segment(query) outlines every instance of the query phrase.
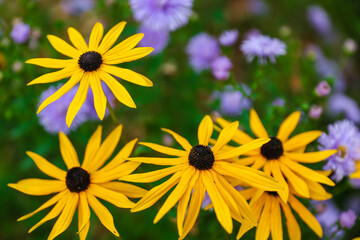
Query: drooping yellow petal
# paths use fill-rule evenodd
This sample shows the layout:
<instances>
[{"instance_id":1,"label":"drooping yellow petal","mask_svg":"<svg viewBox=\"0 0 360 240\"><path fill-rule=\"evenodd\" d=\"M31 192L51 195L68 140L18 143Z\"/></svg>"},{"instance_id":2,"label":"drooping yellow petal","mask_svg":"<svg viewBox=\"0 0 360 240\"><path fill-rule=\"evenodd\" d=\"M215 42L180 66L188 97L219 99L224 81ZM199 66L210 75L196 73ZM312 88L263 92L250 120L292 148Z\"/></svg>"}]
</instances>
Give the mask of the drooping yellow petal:
<instances>
[{"instance_id":1,"label":"drooping yellow petal","mask_svg":"<svg viewBox=\"0 0 360 240\"><path fill-rule=\"evenodd\" d=\"M142 163L152 164L157 165L176 165L184 163L189 161L187 159L183 157L173 158L166 158L148 157L131 157L133 158L129 158L126 160Z\"/></svg>"},{"instance_id":2,"label":"drooping yellow petal","mask_svg":"<svg viewBox=\"0 0 360 240\"><path fill-rule=\"evenodd\" d=\"M308 187L304 181L299 177L290 169L284 164L281 161L280 165L280 169L287 179L287 181L291 184L295 191L303 197L308 198L310 197L310 195Z\"/></svg>"},{"instance_id":3,"label":"drooping yellow petal","mask_svg":"<svg viewBox=\"0 0 360 240\"><path fill-rule=\"evenodd\" d=\"M79 235L80 240L86 240L87 236L90 226L90 219L85 225L82 230L78 233Z\"/></svg>"},{"instance_id":4,"label":"drooping yellow petal","mask_svg":"<svg viewBox=\"0 0 360 240\"><path fill-rule=\"evenodd\" d=\"M114 225L113 217L112 216L108 209L101 204L92 194L87 193L87 199L90 206L97 216L102 224L111 232L116 236L119 237L119 234L116 229Z\"/></svg>"},{"instance_id":5,"label":"drooping yellow petal","mask_svg":"<svg viewBox=\"0 0 360 240\"><path fill-rule=\"evenodd\" d=\"M141 142L138 143L141 145L143 145L148 147L158 152L168 155L173 156L177 156L181 157L182 156L186 156L188 155L186 151L182 150L180 150L168 147L153 143Z\"/></svg>"},{"instance_id":6,"label":"drooping yellow petal","mask_svg":"<svg viewBox=\"0 0 360 240\"><path fill-rule=\"evenodd\" d=\"M262 123L258 115L254 109L251 109L250 112L250 127L253 133L259 138L267 138L269 137L267 132Z\"/></svg>"},{"instance_id":7,"label":"drooping yellow petal","mask_svg":"<svg viewBox=\"0 0 360 240\"><path fill-rule=\"evenodd\" d=\"M213 123L210 116L208 115L206 115L202 120L198 128L198 140L200 145L204 145L207 146L213 132Z\"/></svg>"},{"instance_id":8,"label":"drooping yellow petal","mask_svg":"<svg viewBox=\"0 0 360 240\"><path fill-rule=\"evenodd\" d=\"M287 229L290 240L301 240L301 231L299 225L290 208L288 204L286 204L281 201L279 201L283 210L283 212L285 216Z\"/></svg>"},{"instance_id":9,"label":"drooping yellow petal","mask_svg":"<svg viewBox=\"0 0 360 240\"><path fill-rule=\"evenodd\" d=\"M71 76L80 69L78 65L69 65L63 69L58 71L45 74L39 77L38 77L27 84L27 86L31 85L38 84L50 83L58 81Z\"/></svg>"},{"instance_id":10,"label":"drooping yellow petal","mask_svg":"<svg viewBox=\"0 0 360 240\"><path fill-rule=\"evenodd\" d=\"M89 51L97 51L99 44L103 36L103 25L101 23L97 22L94 26L90 35L89 44Z\"/></svg>"},{"instance_id":11,"label":"drooping yellow petal","mask_svg":"<svg viewBox=\"0 0 360 240\"><path fill-rule=\"evenodd\" d=\"M103 64L101 68L103 70L108 73L118 77L126 81L142 86L148 87L152 87L153 85L152 81L140 74L128 69L122 68L115 66L104 64Z\"/></svg>"},{"instance_id":12,"label":"drooping yellow petal","mask_svg":"<svg viewBox=\"0 0 360 240\"><path fill-rule=\"evenodd\" d=\"M294 160L298 162L307 163L315 163L324 160L337 152L337 150L324 150L326 151L322 151L303 153L296 153L286 152L285 151L284 156L292 160Z\"/></svg>"},{"instance_id":13,"label":"drooping yellow petal","mask_svg":"<svg viewBox=\"0 0 360 240\"><path fill-rule=\"evenodd\" d=\"M130 198L140 198L144 196L147 192L147 190L131 184L120 182L106 182L104 183L98 184L103 187L114 191L119 192Z\"/></svg>"},{"instance_id":14,"label":"drooping yellow petal","mask_svg":"<svg viewBox=\"0 0 360 240\"><path fill-rule=\"evenodd\" d=\"M74 28L73 27L69 27L67 30L68 32L69 38L73 45L79 50L84 53L84 52L88 51L88 46L82 35Z\"/></svg>"},{"instance_id":15,"label":"drooping yellow petal","mask_svg":"<svg viewBox=\"0 0 360 240\"><path fill-rule=\"evenodd\" d=\"M85 73L83 76L82 81L81 79L80 84L76 94L69 106L66 117L66 123L68 127L70 127L72 122L74 119L76 115L85 101L86 99L90 83L89 78L89 74L91 73Z\"/></svg>"},{"instance_id":16,"label":"drooping yellow petal","mask_svg":"<svg viewBox=\"0 0 360 240\"><path fill-rule=\"evenodd\" d=\"M284 191L278 191L278 193L282 200L286 203L289 195L289 188L287 183L281 171L279 163L277 160L271 160L273 161L269 161L271 172L273 176L279 183L282 186L283 190Z\"/></svg>"},{"instance_id":17,"label":"drooping yellow petal","mask_svg":"<svg viewBox=\"0 0 360 240\"><path fill-rule=\"evenodd\" d=\"M93 158L97 152L101 144L102 127L103 126L99 125L94 133L93 133L88 142L85 151L84 160L81 167L86 170L88 171L90 166L92 163Z\"/></svg>"},{"instance_id":18,"label":"drooping yellow petal","mask_svg":"<svg viewBox=\"0 0 360 240\"><path fill-rule=\"evenodd\" d=\"M104 116L105 116L107 99L101 85L101 81L96 72L95 73L90 75L90 85L93 95L94 106L97 114L100 120L103 120Z\"/></svg>"},{"instance_id":19,"label":"drooping yellow petal","mask_svg":"<svg viewBox=\"0 0 360 240\"><path fill-rule=\"evenodd\" d=\"M102 170L95 172L91 175L91 182L94 183L102 183L111 181L117 179L121 178L122 176L126 176L133 172L141 163L135 162L127 162L125 163L124 163L119 166L113 168L113 169L106 171L102 171Z\"/></svg>"},{"instance_id":20,"label":"drooping yellow petal","mask_svg":"<svg viewBox=\"0 0 360 240\"><path fill-rule=\"evenodd\" d=\"M326 191L322 185L317 182L306 179L304 179L304 180L308 186L310 194L310 198L313 200L319 201L323 201L331 198L332 196L332 194L326 192Z\"/></svg>"},{"instance_id":21,"label":"drooping yellow petal","mask_svg":"<svg viewBox=\"0 0 360 240\"><path fill-rule=\"evenodd\" d=\"M133 100L128 92L119 82L106 72L101 69L101 68L97 70L97 71L101 80L105 82L112 92L117 99L122 103L127 106L132 108L136 108L136 106Z\"/></svg>"},{"instance_id":22,"label":"drooping yellow petal","mask_svg":"<svg viewBox=\"0 0 360 240\"><path fill-rule=\"evenodd\" d=\"M190 151L192 149L192 145L183 137L171 130L165 128L161 128L162 131L166 132L174 137L174 138L186 151Z\"/></svg>"},{"instance_id":23,"label":"drooping yellow petal","mask_svg":"<svg viewBox=\"0 0 360 240\"><path fill-rule=\"evenodd\" d=\"M82 52L76 49L60 38L56 36L52 35L47 35L47 37L50 43L56 50L64 55L65 55L74 59L78 59L80 57L81 53Z\"/></svg>"},{"instance_id":24,"label":"drooping yellow petal","mask_svg":"<svg viewBox=\"0 0 360 240\"><path fill-rule=\"evenodd\" d=\"M136 34L131 36L126 39L118 44L114 47L105 53L103 55L105 59L108 58L121 54L130 50L134 48L140 41L143 38L144 34L142 33L138 33Z\"/></svg>"},{"instance_id":25,"label":"drooping yellow petal","mask_svg":"<svg viewBox=\"0 0 360 240\"><path fill-rule=\"evenodd\" d=\"M74 147L71 142L65 134L61 132L59 132L60 151L63 159L68 169L71 169L75 167L79 167L80 165L79 163L78 156Z\"/></svg>"},{"instance_id":26,"label":"drooping yellow petal","mask_svg":"<svg viewBox=\"0 0 360 240\"><path fill-rule=\"evenodd\" d=\"M284 151L289 151L303 147L317 139L322 133L321 131L310 131L306 132L296 135L283 143Z\"/></svg>"},{"instance_id":27,"label":"drooping yellow petal","mask_svg":"<svg viewBox=\"0 0 360 240\"><path fill-rule=\"evenodd\" d=\"M113 191L109 189L103 187L97 184L90 184L88 189L87 190L88 193L111 203L116 206L120 208L130 208L134 206L135 204L131 201L123 194L119 192Z\"/></svg>"},{"instance_id":28,"label":"drooping yellow petal","mask_svg":"<svg viewBox=\"0 0 360 240\"><path fill-rule=\"evenodd\" d=\"M238 129L239 123L237 120L236 122L234 122L225 127L220 133L218 138L215 144L212 148L212 151L215 152L219 150L231 140L236 130Z\"/></svg>"},{"instance_id":29,"label":"drooping yellow petal","mask_svg":"<svg viewBox=\"0 0 360 240\"><path fill-rule=\"evenodd\" d=\"M123 21L113 26L104 37L97 51L102 54L104 53L111 48L118 38L122 32L127 22Z\"/></svg>"},{"instance_id":30,"label":"drooping yellow petal","mask_svg":"<svg viewBox=\"0 0 360 240\"><path fill-rule=\"evenodd\" d=\"M284 142L285 141L287 140L290 135L295 129L299 121L301 115L300 111L295 111L295 112L289 115L283 122L280 126L277 136L277 138Z\"/></svg>"},{"instance_id":31,"label":"drooping yellow petal","mask_svg":"<svg viewBox=\"0 0 360 240\"><path fill-rule=\"evenodd\" d=\"M283 233L282 222L280 206L279 200L282 201L274 196L272 197L271 206L271 212L270 227L272 238L272 239L277 240L283 240Z\"/></svg>"},{"instance_id":32,"label":"drooping yellow petal","mask_svg":"<svg viewBox=\"0 0 360 240\"><path fill-rule=\"evenodd\" d=\"M84 191L79 193L78 210L78 232L81 232L84 228L86 224L90 221L90 214L91 216L89 205L87 199L86 193Z\"/></svg>"},{"instance_id":33,"label":"drooping yellow petal","mask_svg":"<svg viewBox=\"0 0 360 240\"><path fill-rule=\"evenodd\" d=\"M28 151L25 153L34 161L37 166L41 171L49 176L63 181L65 180L66 172L60 169L41 156L35 153Z\"/></svg>"},{"instance_id":34,"label":"drooping yellow petal","mask_svg":"<svg viewBox=\"0 0 360 240\"><path fill-rule=\"evenodd\" d=\"M253 140L254 139L247 134L239 129L237 129L233 137L233 140L239 144L241 145L249 142ZM231 123L222 118L217 118L216 120L216 124L217 123L223 128Z\"/></svg>"},{"instance_id":35,"label":"drooping yellow petal","mask_svg":"<svg viewBox=\"0 0 360 240\"><path fill-rule=\"evenodd\" d=\"M259 223L257 230L256 228L255 240L267 240L269 236L270 232L270 222L272 217L271 214L271 209L272 205L270 201L272 199L268 196L267 195L264 206L263 211L262 211Z\"/></svg>"},{"instance_id":36,"label":"drooping yellow petal","mask_svg":"<svg viewBox=\"0 0 360 240\"><path fill-rule=\"evenodd\" d=\"M77 65L77 60L71 59L60 59L42 58L35 58L25 61L25 63L37 65L42 67L49 68L59 69L68 67L72 65Z\"/></svg>"},{"instance_id":37,"label":"drooping yellow petal","mask_svg":"<svg viewBox=\"0 0 360 240\"><path fill-rule=\"evenodd\" d=\"M30 179L26 179L22 180L15 184L10 183L8 186L28 195L35 195L39 196L44 195L48 195L54 193L60 192L66 189L66 185L64 181L54 180L46 180L42 179L28 178Z\"/></svg>"}]
</instances>

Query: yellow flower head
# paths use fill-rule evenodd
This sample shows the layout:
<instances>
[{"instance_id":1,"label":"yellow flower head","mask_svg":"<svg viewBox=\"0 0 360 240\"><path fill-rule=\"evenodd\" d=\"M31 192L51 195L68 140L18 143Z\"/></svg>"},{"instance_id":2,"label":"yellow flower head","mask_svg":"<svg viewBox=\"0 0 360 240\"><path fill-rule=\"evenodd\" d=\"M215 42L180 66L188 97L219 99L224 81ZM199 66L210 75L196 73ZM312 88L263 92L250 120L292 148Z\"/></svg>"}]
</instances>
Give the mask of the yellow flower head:
<instances>
[{"instance_id":1,"label":"yellow flower head","mask_svg":"<svg viewBox=\"0 0 360 240\"><path fill-rule=\"evenodd\" d=\"M310 131L296 135L289 139L290 134L295 130L300 118L300 112L296 111L287 117L283 122L280 127L276 137L271 137L270 141L262 145L259 149L246 153L247 157L241 159L234 164L247 165L252 164L252 168L258 169L263 168L265 172L269 173L280 183L284 190L278 192L281 198L286 202L289 194L289 184L293 187L295 192L301 196L307 198L312 197L310 193L310 188L322 188L321 183L332 186L336 185L328 177L299 163L314 163L319 162L327 158L336 152L336 150L330 150L304 153L306 146L321 135L322 131ZM251 109L250 116L250 127L255 136L259 138L267 138L269 136L255 110ZM238 129L234 135L233 140L240 145L249 143L255 139ZM217 123L224 128L231 124L222 118L217 118Z\"/></svg>"},{"instance_id":2,"label":"yellow flower head","mask_svg":"<svg viewBox=\"0 0 360 240\"><path fill-rule=\"evenodd\" d=\"M60 148L62 157L68 169L67 171L60 169L36 153L31 152L27 152L28 156L32 158L37 166L42 172L55 179L55 180L36 179L34 178L22 180L15 184L7 184L11 187L26 194L33 195L46 195L58 193L34 211L20 218L19 221L29 218L40 211L55 205L49 213L39 222L29 230L29 233L44 223L59 216L48 238L53 239L67 229L71 222L76 209L78 209L78 225L80 240L86 239L90 224L90 206L93 210L103 225L115 235L119 236L114 224L112 215L107 208L103 206L97 198L100 198L111 203L120 208L130 208L136 205L127 198L137 198L142 197L146 192L146 190L130 184L112 181L126 175L134 171L140 164L136 162L125 162L125 158L129 157L137 140L135 139L125 145L119 153L106 165L102 167L112 154L119 141L121 135L122 127L120 124L101 144L101 139L102 127L100 126L92 136L87 145L83 163L80 165L77 154L73 146L65 134L59 132Z\"/></svg>"},{"instance_id":3,"label":"yellow flower head","mask_svg":"<svg viewBox=\"0 0 360 240\"><path fill-rule=\"evenodd\" d=\"M111 49L111 48L125 27L126 22L121 22L116 25L103 37L103 27L101 23L96 23L92 30L88 45L77 30L71 27L68 30L69 37L74 47L58 37L49 34L47 37L53 47L59 52L71 58L66 60L62 59L37 58L26 61L26 62L44 67L58 69L63 69L55 72L45 74L31 81L28 85L56 82L62 79L70 77L70 79L58 90L44 101L39 107L37 113L41 112L45 107L58 99L80 82L79 88L75 96L68 109L66 121L69 128L77 113L86 99L89 87L91 87L94 98L94 106L101 121L105 116L107 100L101 85L101 80L107 85L118 100L129 107L136 108L136 106L130 95L127 91L112 75L116 76L122 79L143 86L150 87L154 84L145 77L128 69L117 67L112 65L136 60L146 56L152 52L154 48L146 47L135 47L145 34L141 33L136 34L124 40Z\"/></svg>"},{"instance_id":4,"label":"yellow flower head","mask_svg":"<svg viewBox=\"0 0 360 240\"><path fill-rule=\"evenodd\" d=\"M162 130L172 135L184 150L176 149L152 143L140 143L161 153L172 156L174 158L143 157L129 158L130 161L159 165L172 165L170 167L159 170L141 174L135 174L124 177L120 179L126 181L147 183L156 181L169 175L173 175L168 180L150 190L130 211L135 212L140 211L150 207L162 197L167 192L176 185L174 189L158 212L153 222L156 223L178 202L177 214L177 223L180 239L184 238L193 227L197 218L206 190L209 195L212 202L218 220L227 232L231 233L233 227L232 218L242 223L245 222L253 227L257 223L248 204L245 200L225 178L226 176L237 178L254 187L270 191L276 191L280 189L279 184L271 177L257 170L238 165L232 165L229 160L249 151L257 149L270 140L267 138L259 139L229 151L225 150L224 146L230 141L238 127L238 122L231 123L221 131L215 144L211 148L209 145L209 140L213 132L213 122L209 116L205 116L201 122L198 129L198 145L193 146L184 138L171 130L163 129ZM186 211L187 215L185 220Z\"/></svg>"}]
</instances>

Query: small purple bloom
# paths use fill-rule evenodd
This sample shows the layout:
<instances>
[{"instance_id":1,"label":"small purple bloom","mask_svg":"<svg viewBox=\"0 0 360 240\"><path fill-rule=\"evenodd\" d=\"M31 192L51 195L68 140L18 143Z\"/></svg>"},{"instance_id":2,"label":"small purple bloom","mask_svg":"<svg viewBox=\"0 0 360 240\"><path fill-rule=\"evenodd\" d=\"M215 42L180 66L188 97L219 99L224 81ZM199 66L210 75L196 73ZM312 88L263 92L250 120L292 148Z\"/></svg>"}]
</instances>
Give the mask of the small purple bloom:
<instances>
[{"instance_id":1,"label":"small purple bloom","mask_svg":"<svg viewBox=\"0 0 360 240\"><path fill-rule=\"evenodd\" d=\"M331 87L329 85L326 81L322 81L317 85L316 90L316 94L321 97L329 95L331 91Z\"/></svg>"},{"instance_id":2,"label":"small purple bloom","mask_svg":"<svg viewBox=\"0 0 360 240\"><path fill-rule=\"evenodd\" d=\"M340 214L340 223L341 227L349 229L351 229L354 225L356 221L357 217L355 213L355 212L350 209L346 211L345 211Z\"/></svg>"},{"instance_id":3,"label":"small purple bloom","mask_svg":"<svg viewBox=\"0 0 360 240\"><path fill-rule=\"evenodd\" d=\"M154 51L150 54L155 55L159 53L167 46L169 39L169 33L168 31L160 30L155 30L147 28L148 27L141 26L138 31L145 34L142 40L140 41L139 46L144 47L150 47L154 48Z\"/></svg>"},{"instance_id":4,"label":"small purple bloom","mask_svg":"<svg viewBox=\"0 0 360 240\"><path fill-rule=\"evenodd\" d=\"M64 12L75 15L81 15L81 14L90 10L93 9L94 5L94 0L75 0L77 1L71 0L63 0L62 5Z\"/></svg>"},{"instance_id":5,"label":"small purple bloom","mask_svg":"<svg viewBox=\"0 0 360 240\"><path fill-rule=\"evenodd\" d=\"M184 25L188 22L189 18L192 13L193 0L130 0L130 5L134 15L135 19L140 22L147 27L152 29L157 30L173 31Z\"/></svg>"},{"instance_id":6,"label":"small purple bloom","mask_svg":"<svg viewBox=\"0 0 360 240\"><path fill-rule=\"evenodd\" d=\"M330 34L332 31L331 21L330 20L327 13L326 12L323 8L317 5L313 5L308 8L307 12L307 16L308 20L310 23L319 34L326 35Z\"/></svg>"},{"instance_id":7,"label":"small purple bloom","mask_svg":"<svg viewBox=\"0 0 360 240\"><path fill-rule=\"evenodd\" d=\"M199 33L190 40L187 46L186 51L190 59L190 64L196 72L200 72L211 67L211 63L220 55L220 48L215 38L206 33Z\"/></svg>"},{"instance_id":8,"label":"small purple bloom","mask_svg":"<svg viewBox=\"0 0 360 240\"><path fill-rule=\"evenodd\" d=\"M348 176L356 170L355 161L360 159L360 135L359 131L355 125L350 121L346 119L346 120L339 121L333 124L328 126L328 134L323 133L317 141L322 145L318 147L321 150L335 149L339 151L328 158L326 163L324 167L325 170L333 170L332 178L337 182Z\"/></svg>"},{"instance_id":9,"label":"small purple bloom","mask_svg":"<svg viewBox=\"0 0 360 240\"><path fill-rule=\"evenodd\" d=\"M328 237L335 237L331 239L341 239L341 236L345 233L343 232L339 232L339 229L337 225L337 222L339 218L340 211L332 200L328 200L320 202L314 201L313 202L315 209L316 214L315 216L318 221L322 227L324 231L324 235Z\"/></svg>"},{"instance_id":10,"label":"small purple bloom","mask_svg":"<svg viewBox=\"0 0 360 240\"><path fill-rule=\"evenodd\" d=\"M212 72L214 77L219 80L225 80L229 78L229 72L230 70L233 66L229 58L225 56L221 56L217 58L211 63Z\"/></svg>"},{"instance_id":11,"label":"small purple bloom","mask_svg":"<svg viewBox=\"0 0 360 240\"><path fill-rule=\"evenodd\" d=\"M240 47L241 51L245 54L248 62L250 62L256 57L258 57L260 64L266 64L269 59L273 64L275 61L275 57L281 55L286 55L286 47L285 43L277 39L262 35L252 35L245 40L244 40Z\"/></svg>"},{"instance_id":12,"label":"small purple bloom","mask_svg":"<svg viewBox=\"0 0 360 240\"><path fill-rule=\"evenodd\" d=\"M284 99L280 98L276 98L272 103L273 106L277 106L282 107L286 104L285 103Z\"/></svg>"},{"instance_id":13,"label":"small purple bloom","mask_svg":"<svg viewBox=\"0 0 360 240\"><path fill-rule=\"evenodd\" d=\"M29 25L22 22L16 24L13 28L10 34L11 38L17 43L23 43L27 41L30 35L30 27Z\"/></svg>"},{"instance_id":14,"label":"small purple bloom","mask_svg":"<svg viewBox=\"0 0 360 240\"><path fill-rule=\"evenodd\" d=\"M346 118L356 123L360 123L360 110L358 105L356 101L345 95L341 93L338 93L333 95L329 98L328 105L328 110L329 114L335 116L335 115L344 114Z\"/></svg>"},{"instance_id":15,"label":"small purple bloom","mask_svg":"<svg viewBox=\"0 0 360 240\"><path fill-rule=\"evenodd\" d=\"M321 115L323 112L323 108L321 106L317 105L312 105L314 106L311 106L309 113L310 118L315 119L319 119Z\"/></svg>"},{"instance_id":16,"label":"small purple bloom","mask_svg":"<svg viewBox=\"0 0 360 240\"><path fill-rule=\"evenodd\" d=\"M219 94L220 104L220 112L225 115L232 116L237 116L241 114L244 110L247 110L251 108L251 100L245 95L240 91L231 89L227 89Z\"/></svg>"},{"instance_id":17,"label":"small purple bloom","mask_svg":"<svg viewBox=\"0 0 360 240\"><path fill-rule=\"evenodd\" d=\"M233 30L224 31L219 38L219 41L221 45L226 46L230 46L234 44L237 41L239 33L238 30L235 29Z\"/></svg>"},{"instance_id":18,"label":"small purple bloom","mask_svg":"<svg viewBox=\"0 0 360 240\"><path fill-rule=\"evenodd\" d=\"M267 5L264 1L260 0L248 0L244 2L248 11L255 15L261 15L266 14L268 10L268 6Z\"/></svg>"}]
</instances>

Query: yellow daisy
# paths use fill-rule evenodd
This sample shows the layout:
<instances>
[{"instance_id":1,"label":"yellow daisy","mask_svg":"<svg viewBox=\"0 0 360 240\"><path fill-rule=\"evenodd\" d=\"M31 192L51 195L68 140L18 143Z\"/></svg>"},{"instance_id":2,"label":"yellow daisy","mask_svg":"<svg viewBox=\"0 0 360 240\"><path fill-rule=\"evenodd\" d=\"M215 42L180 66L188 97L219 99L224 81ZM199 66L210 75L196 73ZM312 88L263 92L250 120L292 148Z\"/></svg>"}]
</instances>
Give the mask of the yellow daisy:
<instances>
[{"instance_id":1,"label":"yellow daisy","mask_svg":"<svg viewBox=\"0 0 360 240\"><path fill-rule=\"evenodd\" d=\"M183 239L193 227L197 218L206 190L212 201L217 219L227 232L231 234L233 226L232 218L242 223L245 222L254 227L257 223L246 201L223 176L229 176L240 179L246 183L254 187L271 191L276 191L280 189L279 185L274 179L260 171L239 165L233 165L227 160L237 157L242 154L258 148L270 140L267 138L259 139L227 152L222 148L230 141L238 126L238 122L231 123L221 131L216 143L211 147L209 145L209 140L213 132L213 122L209 116L205 116L201 122L198 129L198 145L193 146L184 138L171 130L163 129L162 130L172 135L177 142L181 145L184 150L176 149L152 143L141 143L141 144L161 153L172 156L174 158L143 157L129 158L130 161L159 165L172 165L170 167L159 170L146 173L129 175L120 179L125 181L147 183L156 181L170 175L172 175L168 180L150 190L131 210L133 212L141 211L150 207L172 188L176 186L158 212L153 222L156 223L178 202L177 214L177 226L180 239Z\"/></svg>"},{"instance_id":2,"label":"yellow daisy","mask_svg":"<svg viewBox=\"0 0 360 240\"><path fill-rule=\"evenodd\" d=\"M25 62L49 68L62 69L55 72L45 74L31 81L28 85L56 82L62 79L70 77L70 79L58 90L44 101L39 107L37 113L41 112L45 107L58 99L80 82L79 88L75 96L68 109L66 118L66 122L69 127L87 97L88 90L91 86L94 98L94 106L99 117L102 121L105 115L107 100L101 85L101 80L107 85L118 100L129 107L136 108L136 106L130 95L127 91L112 75L135 84L148 87L154 86L148 78L128 69L118 67L113 65L136 60L146 56L152 52L154 48L146 47L135 47L145 34L141 33L136 34L128 38L111 48L127 24L123 21L114 26L103 38L103 25L99 22L95 24L90 35L89 44L87 44L81 34L75 29L71 27L68 30L69 37L74 47L58 37L49 34L47 37L52 46L59 52L71 58L72 59L61 59L37 58L28 60Z\"/></svg>"},{"instance_id":3,"label":"yellow daisy","mask_svg":"<svg viewBox=\"0 0 360 240\"><path fill-rule=\"evenodd\" d=\"M289 185L291 185L300 196L307 198L312 197L309 190L312 186L309 185L309 180L323 188L319 183L333 186L336 184L326 176L303 165L300 163L314 163L319 162L327 158L336 152L336 150L331 150L312 152L304 152L307 145L316 139L321 135L322 131L309 131L294 136L289 139L289 137L296 127L300 118L300 112L296 111L287 117L283 122L280 127L276 137L270 136L271 140L263 145L259 149L246 153L246 157L234 163L240 165L252 165L253 169L269 168L272 175L281 185L285 190L278 192L281 198L286 202L289 194ZM257 138L267 138L269 136L255 110L251 109L250 116L250 127L252 131ZM238 145L246 144L254 140L251 136L238 129L232 138ZM216 121L222 128L228 127L231 123L219 117ZM227 147L230 149L233 147Z\"/></svg>"},{"instance_id":4,"label":"yellow daisy","mask_svg":"<svg viewBox=\"0 0 360 240\"><path fill-rule=\"evenodd\" d=\"M70 224L74 215L76 209L78 209L78 222L79 236L81 240L85 240L90 226L90 206L93 210L103 225L115 235L119 236L114 224L112 215L107 208L103 206L97 198L99 198L109 202L120 208L132 208L135 204L127 198L138 198L143 196L146 192L146 190L127 183L117 182L112 181L131 173L138 167L140 163L134 162L125 162L125 158L129 157L137 140L135 139L125 145L119 153L106 165L102 167L112 154L119 141L121 135L122 127L120 124L101 144L102 127L100 125L88 142L85 152L83 163L80 165L77 154L73 146L65 134L59 132L60 150L63 159L68 169L67 171L60 169L36 153L30 152L26 153L35 163L41 171L56 180L40 179L33 178L22 180L15 184L8 184L8 186L13 188L26 194L39 196L56 193L57 194L34 211L18 219L20 221L24 220L45 209L55 205L49 213L39 222L30 229L29 233L44 223L59 216L48 238L53 239L66 230Z\"/></svg>"}]
</instances>

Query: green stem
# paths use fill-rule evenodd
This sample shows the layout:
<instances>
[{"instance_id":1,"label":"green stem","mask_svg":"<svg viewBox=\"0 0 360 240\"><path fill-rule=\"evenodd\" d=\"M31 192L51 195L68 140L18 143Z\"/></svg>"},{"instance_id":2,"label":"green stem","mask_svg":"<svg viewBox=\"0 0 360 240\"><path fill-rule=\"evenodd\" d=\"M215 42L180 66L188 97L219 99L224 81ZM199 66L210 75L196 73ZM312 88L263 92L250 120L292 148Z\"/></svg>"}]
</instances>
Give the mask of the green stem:
<instances>
[{"instance_id":1,"label":"green stem","mask_svg":"<svg viewBox=\"0 0 360 240\"><path fill-rule=\"evenodd\" d=\"M117 125L119 124L119 122L116 116L114 111L109 102L107 102L107 107L109 111L111 117L114 123Z\"/></svg>"}]
</instances>

